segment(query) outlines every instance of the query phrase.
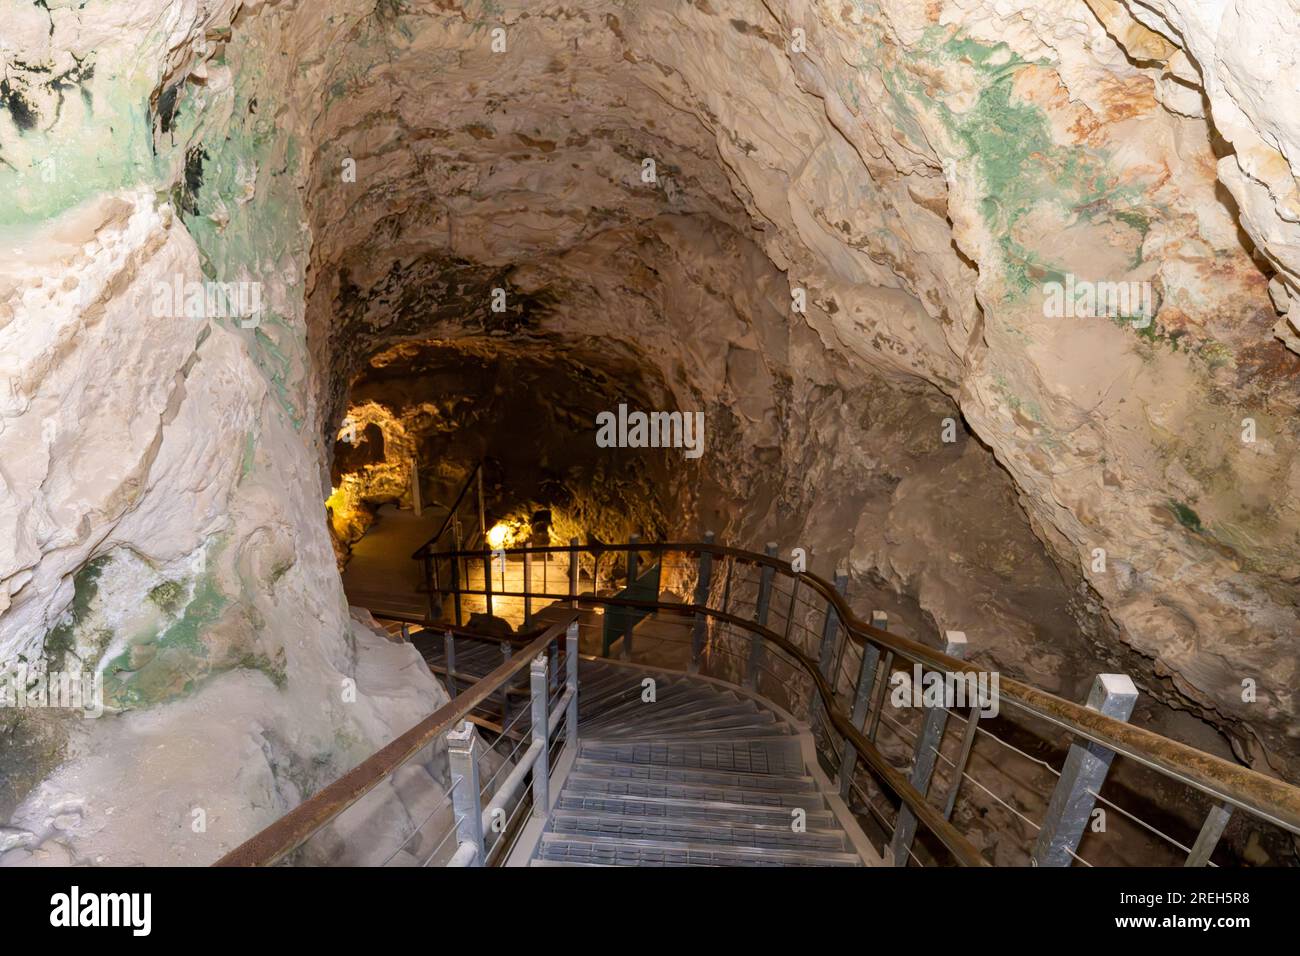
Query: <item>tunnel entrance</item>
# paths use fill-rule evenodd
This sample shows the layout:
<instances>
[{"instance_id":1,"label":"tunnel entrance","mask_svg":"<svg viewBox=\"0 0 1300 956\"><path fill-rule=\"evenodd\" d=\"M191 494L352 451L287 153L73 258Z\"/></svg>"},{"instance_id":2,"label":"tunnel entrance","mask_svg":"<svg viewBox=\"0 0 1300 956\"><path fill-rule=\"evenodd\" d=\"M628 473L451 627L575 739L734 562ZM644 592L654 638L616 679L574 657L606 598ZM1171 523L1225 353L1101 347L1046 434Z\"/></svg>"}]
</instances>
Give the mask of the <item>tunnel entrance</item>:
<instances>
[{"instance_id":1,"label":"tunnel entrance","mask_svg":"<svg viewBox=\"0 0 1300 956\"><path fill-rule=\"evenodd\" d=\"M408 340L371 355L352 382L334 445L328 511L330 531L350 602L399 617L422 616L428 605L422 567L410 555L442 532L437 547L492 547L624 541L631 535L657 541L684 530L684 515L673 507L674 488L684 477L676 457L633 447L604 447L596 441L598 417L619 407L660 408L667 392L655 369L628 347L615 343L580 344L554 339L522 342L470 336L459 340ZM523 622L519 601L496 601L494 612L515 627ZM564 583L568 561L538 570ZM487 608L466 609L465 621L487 626L473 615Z\"/></svg>"}]
</instances>

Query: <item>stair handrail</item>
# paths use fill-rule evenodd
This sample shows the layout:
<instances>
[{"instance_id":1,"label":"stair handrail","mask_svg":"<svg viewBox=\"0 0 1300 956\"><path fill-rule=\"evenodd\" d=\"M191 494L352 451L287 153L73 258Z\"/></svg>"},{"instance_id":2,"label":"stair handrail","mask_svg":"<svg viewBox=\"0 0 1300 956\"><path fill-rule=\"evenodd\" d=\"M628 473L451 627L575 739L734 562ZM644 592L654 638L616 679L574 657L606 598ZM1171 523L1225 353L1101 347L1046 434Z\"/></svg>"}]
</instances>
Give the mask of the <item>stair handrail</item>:
<instances>
[{"instance_id":1,"label":"stair handrail","mask_svg":"<svg viewBox=\"0 0 1300 956\"><path fill-rule=\"evenodd\" d=\"M1300 787L1112 717L1008 677L999 677L999 699L1047 722L1290 831L1300 835ZM832 584L810 571L794 571L790 563L773 556L709 542L634 543L639 551L660 554L672 552L715 555L771 567L808 585L834 609L848 637L861 646L871 643L942 672L981 673L977 666L900 635L876 628L858 618ZM580 602L664 608L707 615L753 631L790 654L792 646L781 637L753 622L693 603L641 602L584 594ZM802 670L809 671L824 703L828 703L817 667L801 651L794 655ZM576 548L596 556L606 552L626 552L631 544L588 544ZM505 553L571 553L573 546L511 547ZM451 558L480 558L501 552L463 550L446 554ZM530 597L568 601L570 595L531 593ZM496 591L497 598L522 597L522 593ZM861 755L863 741L847 735ZM476 594L475 590L460 588L462 594Z\"/></svg>"},{"instance_id":2,"label":"stair handrail","mask_svg":"<svg viewBox=\"0 0 1300 956\"><path fill-rule=\"evenodd\" d=\"M482 460L474 465L451 506L446 517L437 532L412 553L411 558L415 560L421 560L428 555L446 533L455 517L456 513L469 489L479 476L482 468ZM482 503L480 499L480 509Z\"/></svg>"},{"instance_id":3,"label":"stair handrail","mask_svg":"<svg viewBox=\"0 0 1300 956\"><path fill-rule=\"evenodd\" d=\"M570 623L578 619L577 611L563 611L521 650L456 697L218 860L213 866L271 866L295 850L427 746L440 739L523 670L553 642L561 642Z\"/></svg>"}]
</instances>

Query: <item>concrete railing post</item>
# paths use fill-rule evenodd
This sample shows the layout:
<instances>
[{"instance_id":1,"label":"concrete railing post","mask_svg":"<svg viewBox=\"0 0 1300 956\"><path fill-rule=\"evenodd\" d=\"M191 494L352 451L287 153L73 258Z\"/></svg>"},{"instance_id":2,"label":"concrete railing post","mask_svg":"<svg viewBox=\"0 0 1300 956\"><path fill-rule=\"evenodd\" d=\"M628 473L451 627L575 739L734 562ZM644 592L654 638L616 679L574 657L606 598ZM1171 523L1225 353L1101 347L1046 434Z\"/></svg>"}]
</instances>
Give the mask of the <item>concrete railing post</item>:
<instances>
[{"instance_id":1,"label":"concrete railing post","mask_svg":"<svg viewBox=\"0 0 1300 956\"><path fill-rule=\"evenodd\" d=\"M486 858L480 801L480 786L478 768L477 737L471 724L467 721L462 721L458 728L446 734L454 810L458 845L472 845L476 854L471 866L483 866Z\"/></svg>"},{"instance_id":2,"label":"concrete railing post","mask_svg":"<svg viewBox=\"0 0 1300 956\"><path fill-rule=\"evenodd\" d=\"M776 569L770 565L761 565L759 589L756 602L755 623L765 627L767 623L774 577ZM751 638L751 645L744 685L751 688L756 688L758 684L759 674L763 659L764 644L761 636L755 633ZM776 542L768 542L764 550L765 556L776 557L778 546Z\"/></svg>"},{"instance_id":3,"label":"concrete railing post","mask_svg":"<svg viewBox=\"0 0 1300 956\"><path fill-rule=\"evenodd\" d=\"M851 719L854 727L864 732L876 673L880 658L880 648L868 642L864 647L856 683L851 714ZM857 750L852 742L845 738L839 771L839 788L841 796L847 798L854 779L857 760ZM872 611L871 625L880 630L888 631L888 615L883 611Z\"/></svg>"},{"instance_id":4,"label":"concrete railing post","mask_svg":"<svg viewBox=\"0 0 1300 956\"><path fill-rule=\"evenodd\" d=\"M533 816L545 819L548 815L550 806L549 801L548 665L547 657L543 654L534 659L530 666L531 714L531 738L534 745L542 744L532 768Z\"/></svg>"},{"instance_id":5,"label":"concrete railing post","mask_svg":"<svg viewBox=\"0 0 1300 956\"><path fill-rule=\"evenodd\" d=\"M1047 809L1032 856L1032 864L1038 866L1069 866L1094 808L1096 799L1105 780L1115 752L1089 741L1072 743ZM1131 679L1125 674L1104 674L1096 676L1086 707L1120 721L1128 721L1139 693Z\"/></svg>"},{"instance_id":6,"label":"concrete railing post","mask_svg":"<svg viewBox=\"0 0 1300 956\"><path fill-rule=\"evenodd\" d=\"M699 553L698 566L698 576L694 599L696 605L702 607L707 606L710 594L713 554L705 551ZM707 615L702 612L696 612L692 634L691 653L688 671L693 674L698 673L703 649L707 633ZM714 543L714 532L706 531L704 535L704 543L711 545Z\"/></svg>"},{"instance_id":7,"label":"concrete railing post","mask_svg":"<svg viewBox=\"0 0 1300 956\"><path fill-rule=\"evenodd\" d=\"M920 733L917 738L909 781L924 799L927 794L947 720L948 711L942 700L939 705L926 708ZM906 867L917 824L916 818L906 805L901 803L890 847L893 866ZM947 631L945 639L944 653L954 658L965 659L967 652L966 634L959 631Z\"/></svg>"}]
</instances>

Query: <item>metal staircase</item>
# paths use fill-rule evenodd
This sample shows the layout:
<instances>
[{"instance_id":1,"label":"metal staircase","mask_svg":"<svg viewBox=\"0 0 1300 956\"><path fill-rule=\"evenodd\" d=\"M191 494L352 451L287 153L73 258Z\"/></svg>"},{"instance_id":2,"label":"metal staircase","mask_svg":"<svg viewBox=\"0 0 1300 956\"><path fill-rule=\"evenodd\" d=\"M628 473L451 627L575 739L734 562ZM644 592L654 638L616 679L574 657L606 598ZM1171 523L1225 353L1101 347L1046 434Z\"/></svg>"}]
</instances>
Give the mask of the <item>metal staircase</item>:
<instances>
[{"instance_id":1,"label":"metal staircase","mask_svg":"<svg viewBox=\"0 0 1300 956\"><path fill-rule=\"evenodd\" d=\"M660 674L610 663L583 661L580 666L580 742L538 843L521 847L531 866L611 865L626 866L859 866L865 863L832 805L829 782L806 764L801 733L786 717L752 698L704 679Z\"/></svg>"},{"instance_id":2,"label":"metal staircase","mask_svg":"<svg viewBox=\"0 0 1300 956\"><path fill-rule=\"evenodd\" d=\"M431 813L390 836L398 845L389 858L452 866L732 865L737 866L987 866L999 861L1063 867L1152 833L1167 842L1172 865L1209 866L1224 832L1234 811L1246 837L1263 827L1300 835L1300 788L1127 722L1138 692L1126 675L1099 674L1086 705L1066 700L1004 675L995 684L992 714L980 695L951 695L989 675L970 661L964 632L913 638L890 632L885 614L859 619L844 599L845 576L828 581L775 557L715 544L709 535L703 542L606 545L418 552L429 600L427 617L405 621L412 640L454 699L219 860L224 865L291 863L304 844L414 758L445 754L447 785ZM1139 813L1167 814L1170 804L1149 801L1171 785L1191 794L1188 817L1151 826ZM948 688L940 698L892 697L900 677ZM659 563L659 593L636 590L642 560ZM1143 783L1108 786L1111 763L1121 757ZM490 634L462 627L467 604L481 602ZM1088 826L1097 805L1114 811L1104 832ZM521 634L497 614L514 601ZM490 750L500 768L480 779L480 765Z\"/></svg>"},{"instance_id":3,"label":"metal staircase","mask_svg":"<svg viewBox=\"0 0 1300 956\"><path fill-rule=\"evenodd\" d=\"M806 727L745 691L712 680L604 660L581 659L578 664L580 738L576 754L558 766L551 785L559 788L544 829L536 826L518 842L504 864L538 866L623 865L858 866L879 860L820 768L808 764L814 745ZM455 689L482 679L504 661L499 643L466 635L417 637L413 638L433 672ZM518 681L494 697L472 717L479 728L517 742L531 734L531 707L525 687ZM651 635L673 626L651 619L640 625Z\"/></svg>"}]
</instances>

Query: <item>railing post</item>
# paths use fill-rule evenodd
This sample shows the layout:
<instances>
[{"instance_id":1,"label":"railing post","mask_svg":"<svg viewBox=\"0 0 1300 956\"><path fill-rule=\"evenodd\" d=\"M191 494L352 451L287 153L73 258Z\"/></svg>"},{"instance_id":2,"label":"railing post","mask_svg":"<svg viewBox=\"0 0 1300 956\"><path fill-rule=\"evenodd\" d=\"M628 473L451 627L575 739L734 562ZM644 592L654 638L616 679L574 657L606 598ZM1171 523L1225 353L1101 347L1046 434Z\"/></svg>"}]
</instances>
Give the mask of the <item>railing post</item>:
<instances>
[{"instance_id":1,"label":"railing post","mask_svg":"<svg viewBox=\"0 0 1300 956\"><path fill-rule=\"evenodd\" d=\"M1232 807L1227 804L1215 804L1210 810L1184 864L1185 867L1199 867L1206 866L1232 814Z\"/></svg>"},{"instance_id":2,"label":"railing post","mask_svg":"<svg viewBox=\"0 0 1300 956\"><path fill-rule=\"evenodd\" d=\"M792 579L790 603L786 618L786 623L784 635L785 639L789 641L792 633L798 605L799 601L799 591L802 581L797 576Z\"/></svg>"},{"instance_id":3,"label":"railing post","mask_svg":"<svg viewBox=\"0 0 1300 956\"><path fill-rule=\"evenodd\" d=\"M419 518L422 514L423 506L417 456L413 456L410 460L410 488L412 503L412 509L415 516Z\"/></svg>"},{"instance_id":4,"label":"railing post","mask_svg":"<svg viewBox=\"0 0 1300 956\"><path fill-rule=\"evenodd\" d=\"M483 561L483 570L485 611L488 618L493 617L492 576L492 562L495 553L489 550L485 555Z\"/></svg>"},{"instance_id":5,"label":"railing post","mask_svg":"<svg viewBox=\"0 0 1300 956\"><path fill-rule=\"evenodd\" d=\"M693 602L698 606L705 607L709 600L712 569L712 552L703 551L699 553L697 585ZM693 674L698 673L707 630L707 615L700 610L695 616L692 634L691 653L688 672ZM704 543L710 545L714 544L714 532L706 531L704 535Z\"/></svg>"},{"instance_id":6,"label":"railing post","mask_svg":"<svg viewBox=\"0 0 1300 956\"><path fill-rule=\"evenodd\" d=\"M454 699L458 694L456 679L456 665L454 633L449 629L444 632L443 640L444 646L444 655L447 672L447 683L450 696Z\"/></svg>"},{"instance_id":7,"label":"railing post","mask_svg":"<svg viewBox=\"0 0 1300 956\"><path fill-rule=\"evenodd\" d=\"M550 695L554 696L556 691L559 687L561 682L560 670L558 664L559 658L560 640L558 636L548 645L549 660L553 663L549 670L549 691Z\"/></svg>"},{"instance_id":8,"label":"railing post","mask_svg":"<svg viewBox=\"0 0 1300 956\"><path fill-rule=\"evenodd\" d=\"M474 847L475 855L471 865L482 866L486 858L480 806L480 786L478 770L477 738L472 725L468 721L462 721L458 728L448 732L445 736L450 767L450 781L453 788L453 803L458 845L468 844Z\"/></svg>"},{"instance_id":9,"label":"railing post","mask_svg":"<svg viewBox=\"0 0 1300 956\"><path fill-rule=\"evenodd\" d=\"M509 710L509 693L510 681L507 681L502 684L500 692L501 697L502 719L502 728L504 729L508 722ZM502 639L500 645L501 653L502 651L503 662L509 662L513 654L513 650L512 646L508 640Z\"/></svg>"},{"instance_id":10,"label":"railing post","mask_svg":"<svg viewBox=\"0 0 1300 956\"><path fill-rule=\"evenodd\" d=\"M835 657L835 648L839 616L834 604L828 601L825 614L818 657L819 671L831 686L832 694L835 689L835 682L831 677L831 664ZM809 706L808 719L810 727L814 726L820 708L820 698L814 687ZM836 569L834 576L834 587L841 596L845 596L848 580L847 573L841 569Z\"/></svg>"},{"instance_id":11,"label":"railing post","mask_svg":"<svg viewBox=\"0 0 1300 956\"><path fill-rule=\"evenodd\" d=\"M451 567L455 625L458 627L463 626L463 621L461 591L459 577L460 557L453 557Z\"/></svg>"},{"instance_id":12,"label":"railing post","mask_svg":"<svg viewBox=\"0 0 1300 956\"><path fill-rule=\"evenodd\" d=\"M570 561L569 574L569 586L570 606L575 609L578 607L579 555L578 546L580 540L576 537L572 537L569 544L569 557Z\"/></svg>"},{"instance_id":13,"label":"railing post","mask_svg":"<svg viewBox=\"0 0 1300 956\"><path fill-rule=\"evenodd\" d=\"M549 813L549 747L548 718L549 703L548 698L548 658L543 653L533 660L530 666L531 718L531 737L534 744L540 742L541 746L535 762L532 767L533 815L545 820Z\"/></svg>"},{"instance_id":14,"label":"railing post","mask_svg":"<svg viewBox=\"0 0 1300 956\"><path fill-rule=\"evenodd\" d=\"M853 726L859 730L864 731L880 654L880 650L875 644L868 642L864 646L857 679L851 715ZM858 753L853 743L845 738L839 772L839 789L842 797L847 797L854 779ZM888 630L888 616L885 611L872 611L871 625L880 630Z\"/></svg>"},{"instance_id":15,"label":"railing post","mask_svg":"<svg viewBox=\"0 0 1300 956\"><path fill-rule=\"evenodd\" d=\"M866 733L868 740L875 742L884 707L884 699L888 689L893 669L894 654L892 650L885 652L883 665L881 670L882 678L876 689L876 698L873 709L870 725Z\"/></svg>"},{"instance_id":16,"label":"railing post","mask_svg":"<svg viewBox=\"0 0 1300 956\"><path fill-rule=\"evenodd\" d=\"M756 604L756 623L765 627L767 623L773 580L776 569L770 565L763 564L760 574L760 581ZM756 634L751 637L751 644L745 680L746 687L756 688L758 684L759 672L763 656L763 638ZM776 557L778 546L776 542L767 542L764 550L765 556Z\"/></svg>"},{"instance_id":17,"label":"railing post","mask_svg":"<svg viewBox=\"0 0 1300 956\"><path fill-rule=\"evenodd\" d=\"M566 651L567 689L570 695L566 715L566 736L568 744L576 748L578 740L578 674L579 652L579 624L576 620L569 624L566 634Z\"/></svg>"},{"instance_id":18,"label":"railing post","mask_svg":"<svg viewBox=\"0 0 1300 956\"><path fill-rule=\"evenodd\" d=\"M951 819L952 814L972 748L979 729L979 721L981 717L981 706L990 702L978 701L968 709L966 728L963 737L960 751L954 766L950 788L944 806L943 814L945 819Z\"/></svg>"},{"instance_id":19,"label":"railing post","mask_svg":"<svg viewBox=\"0 0 1300 956\"><path fill-rule=\"evenodd\" d=\"M1114 752L1090 741L1072 743L1051 798L1032 856L1034 866L1069 866L1093 810L1096 798L1105 780ZM1125 674L1103 674L1096 677L1086 705L1090 709L1121 721L1128 721L1139 693L1131 679Z\"/></svg>"},{"instance_id":20,"label":"railing post","mask_svg":"<svg viewBox=\"0 0 1300 956\"><path fill-rule=\"evenodd\" d=\"M486 545L486 536L487 532L485 520L485 505L483 493L483 477L482 460L476 467L476 480L478 504L478 518L480 535Z\"/></svg>"},{"instance_id":21,"label":"railing post","mask_svg":"<svg viewBox=\"0 0 1300 956\"><path fill-rule=\"evenodd\" d=\"M735 560L733 556L726 556L726 573L724 581L723 596L722 606L721 610L723 614L729 614L732 576Z\"/></svg>"},{"instance_id":22,"label":"railing post","mask_svg":"<svg viewBox=\"0 0 1300 956\"><path fill-rule=\"evenodd\" d=\"M626 558L627 588L631 588L636 580L638 568L638 555L635 546L639 541L639 535L631 534L628 538L629 547ZM629 607L625 609L627 613L627 619L620 658L626 661L631 659L632 653L633 632L636 622L633 613L634 609Z\"/></svg>"},{"instance_id":23,"label":"railing post","mask_svg":"<svg viewBox=\"0 0 1300 956\"><path fill-rule=\"evenodd\" d=\"M523 611L524 615L523 624L526 631L531 626L532 620L531 587L531 554L530 550L524 550L522 555L523 561L522 569L523 577L524 604Z\"/></svg>"},{"instance_id":24,"label":"railing post","mask_svg":"<svg viewBox=\"0 0 1300 956\"><path fill-rule=\"evenodd\" d=\"M924 799L927 793L948 717L944 700L937 707L926 707L921 729L915 745L913 765L909 781ZM906 867L915 832L917 820L905 803L900 805L890 846L894 867ZM964 659L967 651L966 635L959 631L947 631L943 653L955 658Z\"/></svg>"},{"instance_id":25,"label":"railing post","mask_svg":"<svg viewBox=\"0 0 1300 956\"><path fill-rule=\"evenodd\" d=\"M441 610L436 601L438 593L437 585L436 562L431 557L429 553L425 552L422 557L423 581L426 591L428 615L428 620L431 624L442 616Z\"/></svg>"}]
</instances>

